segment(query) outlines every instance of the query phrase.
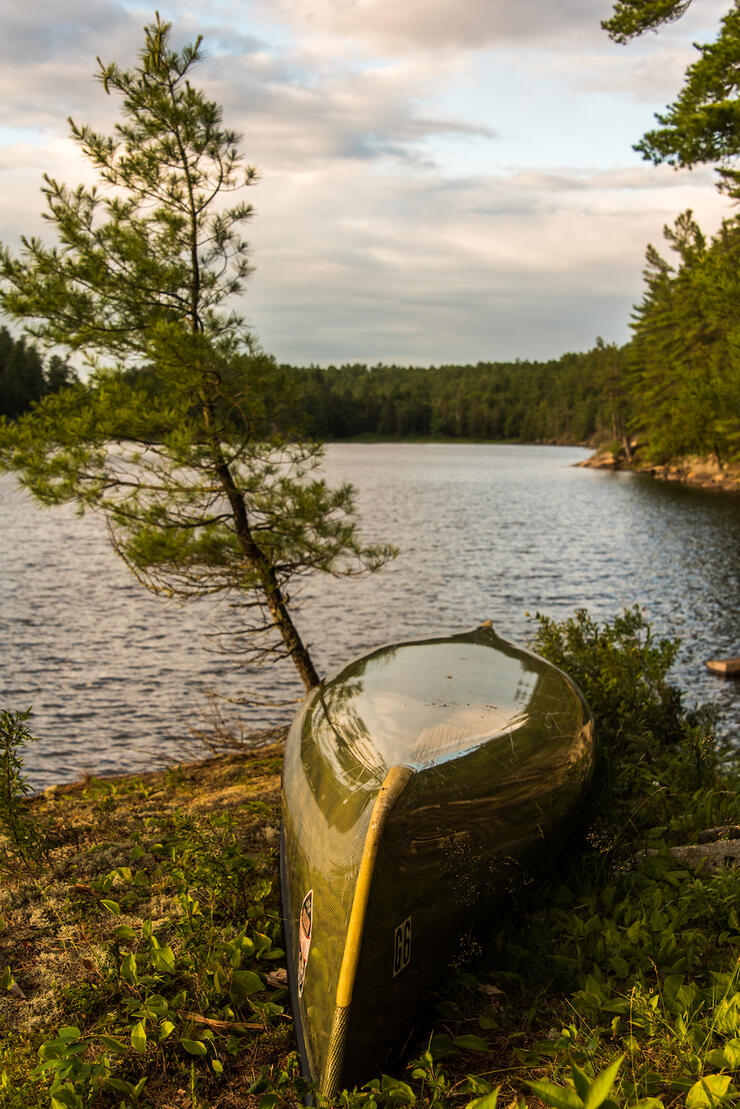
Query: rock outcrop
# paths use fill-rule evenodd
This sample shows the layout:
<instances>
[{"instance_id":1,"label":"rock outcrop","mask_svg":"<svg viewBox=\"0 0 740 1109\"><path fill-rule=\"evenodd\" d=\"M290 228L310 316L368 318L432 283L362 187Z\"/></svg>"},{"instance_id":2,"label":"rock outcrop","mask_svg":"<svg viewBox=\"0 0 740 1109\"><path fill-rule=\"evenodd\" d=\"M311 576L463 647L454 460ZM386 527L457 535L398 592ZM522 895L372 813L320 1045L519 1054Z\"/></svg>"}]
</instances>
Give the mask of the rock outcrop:
<instances>
[{"instance_id":1,"label":"rock outcrop","mask_svg":"<svg viewBox=\"0 0 740 1109\"><path fill-rule=\"evenodd\" d=\"M727 825L706 829L697 835L697 842L693 844L674 846L668 849L670 855L688 869L706 872L715 872L726 867L736 867L740 865L740 825ZM658 854L654 849L646 852L647 856ZM646 855L642 855L637 858L638 864Z\"/></svg>"},{"instance_id":2,"label":"rock outcrop","mask_svg":"<svg viewBox=\"0 0 740 1109\"><path fill-rule=\"evenodd\" d=\"M647 462L640 456L645 452L637 441L630 445L634 456L629 461L621 448L617 451L602 447L590 458L576 465L588 468L632 471L649 475L661 480L678 482L712 489L740 492L740 463L734 462L721 465L713 454L707 457L689 456L663 464Z\"/></svg>"}]
</instances>

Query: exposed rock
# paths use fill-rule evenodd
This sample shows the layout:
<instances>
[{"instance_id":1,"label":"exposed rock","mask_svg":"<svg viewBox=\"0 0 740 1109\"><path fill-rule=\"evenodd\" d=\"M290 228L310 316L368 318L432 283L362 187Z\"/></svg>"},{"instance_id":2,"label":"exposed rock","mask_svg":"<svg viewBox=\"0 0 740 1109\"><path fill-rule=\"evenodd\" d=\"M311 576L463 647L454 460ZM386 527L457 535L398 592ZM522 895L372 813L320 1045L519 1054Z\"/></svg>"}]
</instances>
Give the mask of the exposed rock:
<instances>
[{"instance_id":1,"label":"exposed rock","mask_svg":"<svg viewBox=\"0 0 740 1109\"><path fill-rule=\"evenodd\" d=\"M576 467L600 469L619 469L621 464L619 458L613 451L604 449L598 449L596 453L587 459L576 463Z\"/></svg>"},{"instance_id":2,"label":"exposed rock","mask_svg":"<svg viewBox=\"0 0 740 1109\"><path fill-rule=\"evenodd\" d=\"M740 677L740 657L722 659L711 659L706 661L707 668L713 673L725 677Z\"/></svg>"},{"instance_id":3,"label":"exposed rock","mask_svg":"<svg viewBox=\"0 0 740 1109\"><path fill-rule=\"evenodd\" d=\"M716 872L725 867L740 867L740 825L724 825L703 830L697 834L697 843L693 844L676 846L669 848L669 854L679 862L692 870L702 870L708 873ZM658 850L650 850L645 853L649 856L658 854ZM646 856L639 856L638 862Z\"/></svg>"},{"instance_id":4,"label":"exposed rock","mask_svg":"<svg viewBox=\"0 0 740 1109\"><path fill-rule=\"evenodd\" d=\"M698 833L697 838L697 844L703 844L713 842L720 840L731 840L740 839L740 825L723 825L706 829Z\"/></svg>"},{"instance_id":5,"label":"exposed rock","mask_svg":"<svg viewBox=\"0 0 740 1109\"><path fill-rule=\"evenodd\" d=\"M715 872L724 867L735 867L740 865L740 840L721 840L709 843L672 847L669 851L671 855L690 869L695 870L702 869L708 872Z\"/></svg>"},{"instance_id":6,"label":"exposed rock","mask_svg":"<svg viewBox=\"0 0 740 1109\"><path fill-rule=\"evenodd\" d=\"M647 462L639 456L644 453L645 445L635 441L630 445L633 456L629 461L621 448L618 452L605 448L598 449L595 454L577 465L585 468L627 470L652 476L660 480L677 482L700 486L706 488L740 492L740 463L734 462L721 465L713 454L707 457L689 456L662 464Z\"/></svg>"}]
</instances>

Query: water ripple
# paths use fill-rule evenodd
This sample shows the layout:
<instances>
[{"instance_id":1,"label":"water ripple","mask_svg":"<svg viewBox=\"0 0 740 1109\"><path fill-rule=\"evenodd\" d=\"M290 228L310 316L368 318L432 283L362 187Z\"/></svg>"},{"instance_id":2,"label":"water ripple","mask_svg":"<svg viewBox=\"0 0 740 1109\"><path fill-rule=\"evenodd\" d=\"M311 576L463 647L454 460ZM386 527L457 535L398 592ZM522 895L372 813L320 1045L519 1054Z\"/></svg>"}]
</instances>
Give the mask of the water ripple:
<instances>
[{"instance_id":1,"label":"water ripple","mask_svg":"<svg viewBox=\"0 0 740 1109\"><path fill-rule=\"evenodd\" d=\"M740 737L740 683L714 679L703 667L706 657L740 654L740 497L654 482L647 478L573 468L586 453L574 448L453 445L340 445L329 448L325 467L329 480L354 482L367 540L393 542L402 549L399 558L380 575L357 581L312 580L305 586L299 624L324 672L386 641L459 630L491 618L501 633L521 642L532 632L527 614L539 611L561 619L584 606L600 619L611 617L627 604L640 603L660 634L680 635L683 644L675 675L692 699L719 701L724 735ZM226 610L208 599L182 606L155 598L140 588L110 550L101 521L65 508L46 512L32 504L9 475L0 478L3 527L0 536L3 594L0 618L3 708L34 707L33 731L41 737L25 761L38 788L88 772L105 773L148 767L196 751L187 725L198 718L208 689L230 698L249 694L299 698L301 690L290 669L232 671L202 638ZM276 713L253 707L243 713L255 725L274 722Z\"/></svg>"}]
</instances>

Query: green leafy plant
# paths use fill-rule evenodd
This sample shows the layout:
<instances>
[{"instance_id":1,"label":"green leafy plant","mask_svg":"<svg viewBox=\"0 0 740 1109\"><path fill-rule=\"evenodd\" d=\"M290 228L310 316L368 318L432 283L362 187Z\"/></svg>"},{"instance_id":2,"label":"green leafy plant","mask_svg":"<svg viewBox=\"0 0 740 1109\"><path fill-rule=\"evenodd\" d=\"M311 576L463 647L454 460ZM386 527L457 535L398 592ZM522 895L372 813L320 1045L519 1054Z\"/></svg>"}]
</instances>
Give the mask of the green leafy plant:
<instances>
[{"instance_id":1,"label":"green leafy plant","mask_svg":"<svg viewBox=\"0 0 740 1109\"><path fill-rule=\"evenodd\" d=\"M39 1062L35 1072L39 1075L51 1074L52 1080L49 1090L50 1109L82 1109L86 1105L95 1104L102 1090L106 1088L126 1095L130 1102L137 1102L147 1080L145 1076L134 1085L120 1078L111 1075L111 1067L107 1056L103 1055L92 1062L85 1058L91 1045L82 1035L79 1028L72 1026L64 1026L58 1029L57 1037L42 1044L38 1051Z\"/></svg>"},{"instance_id":2,"label":"green leafy plant","mask_svg":"<svg viewBox=\"0 0 740 1109\"><path fill-rule=\"evenodd\" d=\"M561 623L538 614L533 648L567 673L582 689L594 713L596 733L596 760L594 782L585 807L585 822L591 826L589 836L593 854L607 860L633 853L637 836L656 833L658 838L684 818L687 825L696 817L695 806L705 806L704 817L721 815L721 800L711 792L718 765L714 729L715 717L713 708L686 709L680 690L668 679L679 648L677 640L657 639L638 606L633 607L601 625L583 609ZM683 795L682 805L675 804L679 793Z\"/></svg>"},{"instance_id":3,"label":"green leafy plant","mask_svg":"<svg viewBox=\"0 0 740 1109\"><path fill-rule=\"evenodd\" d=\"M0 872L9 877L17 877L19 866L32 875L37 872L47 847L47 834L29 813L25 802L32 789L22 770L22 749L35 740L26 724L32 713L28 710L15 712L4 710L0 713L0 831L5 837L4 842L0 842Z\"/></svg>"},{"instance_id":4,"label":"green leafy plant","mask_svg":"<svg viewBox=\"0 0 740 1109\"><path fill-rule=\"evenodd\" d=\"M583 690L599 724L600 746L607 755L610 741L619 737L621 743L644 746L653 742L662 747L675 743L682 732L682 700L679 690L667 679L668 672L676 657L679 645L676 640L656 640L639 607L636 605L601 625L583 608L561 623L539 614L535 617L538 627L533 639L533 647L550 661L567 671Z\"/></svg>"},{"instance_id":5,"label":"green leafy plant","mask_svg":"<svg viewBox=\"0 0 740 1109\"><path fill-rule=\"evenodd\" d=\"M556 1109L617 1109L616 1103L610 1097L623 1056L619 1058L592 1078L575 1063L571 1063L572 1086L560 1087L549 1081L528 1081L528 1085L546 1104Z\"/></svg>"},{"instance_id":6,"label":"green leafy plant","mask_svg":"<svg viewBox=\"0 0 740 1109\"><path fill-rule=\"evenodd\" d=\"M736 1073L740 1068L740 906L735 872L691 872L668 849L714 823L740 824L740 785L734 767L718 764L708 722L685 707L667 679L673 648L655 640L639 612L602 627L583 615L545 626L544 650L581 684L593 703L601 759L581 833L551 873L519 891L469 966L439 973L437 1009L407 1062L334 1099L341 1108L520 1109L542 1104L571 1109L696 1109L738 1101ZM174 771L82 784L59 796L38 798L39 819L63 805L67 843L51 842L34 881L25 871L18 891L0 904L0 964L19 974L29 1004L4 990L0 998L9 1028L0 1042L1 1109L174 1104L185 1096L201 1109L218 1109L229 1090L239 1089L255 1109L287 1109L312 1091L300 1076L284 979L277 971L284 959L275 849L279 812L280 748L264 753L240 753ZM33 972L35 957L63 956L64 976L52 981ZM31 1031L24 1022L36 1007L39 994L50 1017ZM59 927L49 931L43 915L51 910ZM0 982L6 989L14 975L8 969Z\"/></svg>"}]
</instances>

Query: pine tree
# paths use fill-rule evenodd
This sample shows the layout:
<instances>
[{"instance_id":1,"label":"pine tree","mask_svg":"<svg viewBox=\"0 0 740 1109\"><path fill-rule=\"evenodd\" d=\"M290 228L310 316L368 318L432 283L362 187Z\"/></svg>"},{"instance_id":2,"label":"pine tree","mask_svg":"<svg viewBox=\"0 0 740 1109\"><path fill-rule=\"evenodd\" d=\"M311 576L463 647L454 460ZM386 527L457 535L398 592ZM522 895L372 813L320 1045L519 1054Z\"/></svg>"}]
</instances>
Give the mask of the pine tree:
<instances>
[{"instance_id":1,"label":"pine tree","mask_svg":"<svg viewBox=\"0 0 740 1109\"><path fill-rule=\"evenodd\" d=\"M2 247L0 306L41 340L84 355L93 374L87 388L60 390L15 425L3 428L0 458L40 500L50 504L69 501L104 513L115 549L142 583L157 593L184 598L217 593L234 598L237 644L252 659L276 651L292 659L307 689L320 679L295 623L288 584L314 570L340 575L376 569L394 553L390 547L364 547L357 536L352 488L331 489L316 473L322 453L316 444L280 439L275 433L274 361L260 354L241 317L228 307L250 269L241 229L253 210L243 199L227 207L227 195L254 184L257 175L238 150L240 136L223 126L221 109L191 83L191 71L201 57L201 39L178 52L170 46L170 25L157 18L147 27L138 65L131 71L99 62L98 78L105 92L121 98L122 118L110 136L70 122L72 136L99 174L99 187L69 187L45 176L46 218L58 234L58 245L48 246L37 238L23 239L19 256Z\"/></svg>"},{"instance_id":2,"label":"pine tree","mask_svg":"<svg viewBox=\"0 0 740 1109\"><path fill-rule=\"evenodd\" d=\"M646 292L632 319L635 336L628 352L632 371L635 419L647 437L654 456L662 461L689 453L713 453L721 467L726 459L737 456L740 443L740 288L738 281L740 250L740 224L728 220L708 245L689 210L677 218L673 227L665 227L664 236L678 256L678 265L670 265L653 246L647 247Z\"/></svg>"},{"instance_id":3,"label":"pine tree","mask_svg":"<svg viewBox=\"0 0 740 1109\"><path fill-rule=\"evenodd\" d=\"M648 30L656 30L659 26L680 19L690 6L692 0L616 0L612 17L608 20L602 21L602 26L606 29L613 40L623 44Z\"/></svg>"},{"instance_id":4,"label":"pine tree","mask_svg":"<svg viewBox=\"0 0 740 1109\"><path fill-rule=\"evenodd\" d=\"M740 174L735 167L740 153L740 8L735 3L721 20L718 37L714 43L696 46L700 56L686 71L684 84L674 103L656 117L660 126L646 133L635 148L655 164L666 162L677 167L692 167L698 164L714 164L719 168L720 187L736 197L740 186ZM616 0L613 16L602 24L615 41L622 43L662 24L680 18L689 7L691 0Z\"/></svg>"}]
</instances>

